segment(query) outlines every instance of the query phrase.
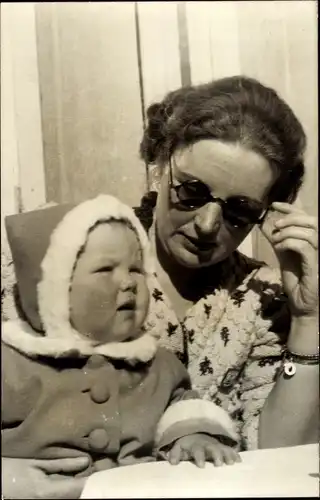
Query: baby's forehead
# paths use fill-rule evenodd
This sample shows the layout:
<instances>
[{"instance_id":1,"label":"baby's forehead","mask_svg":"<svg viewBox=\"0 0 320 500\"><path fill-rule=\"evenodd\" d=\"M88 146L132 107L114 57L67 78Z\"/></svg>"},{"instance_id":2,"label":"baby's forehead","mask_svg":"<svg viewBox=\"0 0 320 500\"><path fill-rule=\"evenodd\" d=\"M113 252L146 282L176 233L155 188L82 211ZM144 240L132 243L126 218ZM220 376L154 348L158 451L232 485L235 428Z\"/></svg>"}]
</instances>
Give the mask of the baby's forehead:
<instances>
[{"instance_id":1,"label":"baby's forehead","mask_svg":"<svg viewBox=\"0 0 320 500\"><path fill-rule=\"evenodd\" d=\"M107 253L106 252L116 253L121 250L122 251L126 249L136 256L141 254L141 245L136 231L128 221L124 220L114 220L112 219L107 221L100 221L93 227L89 231L84 251L99 252Z\"/></svg>"}]
</instances>

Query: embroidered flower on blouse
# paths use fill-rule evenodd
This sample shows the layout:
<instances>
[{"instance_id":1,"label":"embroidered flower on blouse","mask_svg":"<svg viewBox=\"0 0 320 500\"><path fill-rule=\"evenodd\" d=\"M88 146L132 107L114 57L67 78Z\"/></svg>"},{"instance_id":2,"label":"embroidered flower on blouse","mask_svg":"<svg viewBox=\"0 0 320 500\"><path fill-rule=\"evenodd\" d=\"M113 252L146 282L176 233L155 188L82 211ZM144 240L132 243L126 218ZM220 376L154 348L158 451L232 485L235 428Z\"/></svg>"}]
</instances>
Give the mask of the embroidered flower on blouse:
<instances>
[{"instance_id":1,"label":"embroidered flower on blouse","mask_svg":"<svg viewBox=\"0 0 320 500\"><path fill-rule=\"evenodd\" d=\"M237 290L232 294L231 298L235 305L237 305L239 308L241 305L244 301L245 291L239 290Z\"/></svg>"},{"instance_id":2,"label":"embroidered flower on blouse","mask_svg":"<svg viewBox=\"0 0 320 500\"><path fill-rule=\"evenodd\" d=\"M185 366L187 366L188 363L186 353L181 352L179 351L175 351L174 353L181 363Z\"/></svg>"},{"instance_id":3,"label":"embroidered flower on blouse","mask_svg":"<svg viewBox=\"0 0 320 500\"><path fill-rule=\"evenodd\" d=\"M225 347L230 340L230 333L228 327L223 327L220 332L220 336L224 343L224 345Z\"/></svg>"},{"instance_id":4,"label":"embroidered flower on blouse","mask_svg":"<svg viewBox=\"0 0 320 500\"><path fill-rule=\"evenodd\" d=\"M201 375L213 374L213 370L211 362L207 356L206 356L203 361L200 362L199 365Z\"/></svg>"},{"instance_id":5,"label":"embroidered flower on blouse","mask_svg":"<svg viewBox=\"0 0 320 500\"><path fill-rule=\"evenodd\" d=\"M204 311L207 317L208 318L209 318L211 310L212 310L212 306L206 303L202 304L204 305Z\"/></svg>"},{"instance_id":6,"label":"embroidered flower on blouse","mask_svg":"<svg viewBox=\"0 0 320 500\"><path fill-rule=\"evenodd\" d=\"M242 408L238 408L231 414L231 418L234 420L243 421L244 411L244 409Z\"/></svg>"},{"instance_id":7,"label":"embroidered flower on blouse","mask_svg":"<svg viewBox=\"0 0 320 500\"><path fill-rule=\"evenodd\" d=\"M177 327L178 329L178 325L176 323L175 325L170 322L168 322L167 330L168 334L169 337L175 333L176 333Z\"/></svg>"},{"instance_id":8,"label":"embroidered flower on blouse","mask_svg":"<svg viewBox=\"0 0 320 500\"><path fill-rule=\"evenodd\" d=\"M163 301L163 292L157 288L154 288L152 295L156 302L159 301Z\"/></svg>"},{"instance_id":9,"label":"embroidered flower on blouse","mask_svg":"<svg viewBox=\"0 0 320 500\"><path fill-rule=\"evenodd\" d=\"M188 340L191 343L195 342L194 341L195 332L194 329L189 329L191 330L187 330L186 332Z\"/></svg>"}]
</instances>

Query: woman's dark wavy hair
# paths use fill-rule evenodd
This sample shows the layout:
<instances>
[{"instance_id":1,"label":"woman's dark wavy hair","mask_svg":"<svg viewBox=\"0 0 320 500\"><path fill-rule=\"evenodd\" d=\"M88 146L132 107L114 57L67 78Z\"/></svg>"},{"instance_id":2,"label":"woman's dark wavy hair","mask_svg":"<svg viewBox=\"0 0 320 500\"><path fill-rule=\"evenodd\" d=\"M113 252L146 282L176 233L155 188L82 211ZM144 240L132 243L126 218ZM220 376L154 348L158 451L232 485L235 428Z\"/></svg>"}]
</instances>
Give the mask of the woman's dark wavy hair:
<instances>
[{"instance_id":1,"label":"woman's dark wavy hair","mask_svg":"<svg viewBox=\"0 0 320 500\"><path fill-rule=\"evenodd\" d=\"M147 124L140 147L140 155L147 164L166 164L175 150L194 143L199 140L212 138L228 142L238 142L261 154L280 174L269 195L269 201L283 201L292 203L296 198L304 176L304 166L303 157L306 146L306 137L301 124L290 108L278 95L274 90L263 85L254 79L243 76L232 76L201 85L185 87L169 93L162 102L153 104L147 109Z\"/></svg>"}]
</instances>

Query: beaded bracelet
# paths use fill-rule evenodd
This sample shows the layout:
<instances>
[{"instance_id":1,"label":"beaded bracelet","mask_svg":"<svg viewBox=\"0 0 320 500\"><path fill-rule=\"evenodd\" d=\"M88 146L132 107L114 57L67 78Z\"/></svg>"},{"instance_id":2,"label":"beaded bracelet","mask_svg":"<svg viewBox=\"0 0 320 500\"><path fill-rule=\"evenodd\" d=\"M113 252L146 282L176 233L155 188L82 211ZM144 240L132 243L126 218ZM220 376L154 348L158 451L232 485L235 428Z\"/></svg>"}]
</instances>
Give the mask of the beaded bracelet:
<instances>
[{"instance_id":1,"label":"beaded bracelet","mask_svg":"<svg viewBox=\"0 0 320 500\"><path fill-rule=\"evenodd\" d=\"M295 363L299 364L308 365L315 365L319 364L319 352L315 354L305 355L298 354L287 350L284 352L283 363L283 370L285 374L289 377L294 376L296 372L296 368Z\"/></svg>"}]
</instances>

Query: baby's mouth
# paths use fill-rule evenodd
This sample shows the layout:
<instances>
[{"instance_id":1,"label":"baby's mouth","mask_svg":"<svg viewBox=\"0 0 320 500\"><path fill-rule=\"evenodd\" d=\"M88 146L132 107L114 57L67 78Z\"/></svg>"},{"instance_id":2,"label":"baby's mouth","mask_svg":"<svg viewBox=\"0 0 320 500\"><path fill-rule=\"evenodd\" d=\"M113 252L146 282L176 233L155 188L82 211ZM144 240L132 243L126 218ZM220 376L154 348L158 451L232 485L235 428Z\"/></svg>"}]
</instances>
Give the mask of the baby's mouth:
<instances>
[{"instance_id":1,"label":"baby's mouth","mask_svg":"<svg viewBox=\"0 0 320 500\"><path fill-rule=\"evenodd\" d=\"M121 304L117 309L117 311L134 311L136 307L136 303L134 299L129 299Z\"/></svg>"}]
</instances>

